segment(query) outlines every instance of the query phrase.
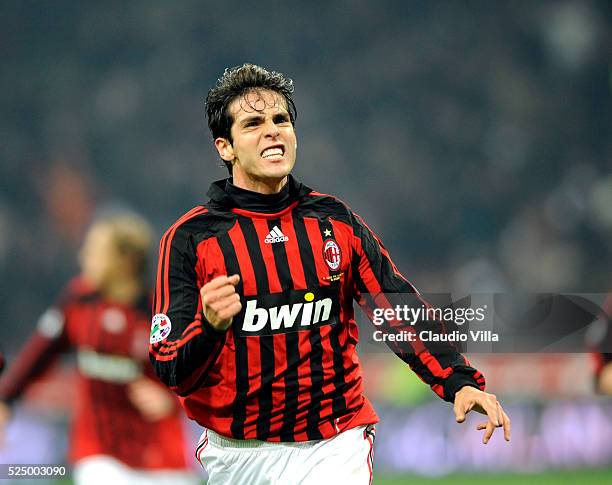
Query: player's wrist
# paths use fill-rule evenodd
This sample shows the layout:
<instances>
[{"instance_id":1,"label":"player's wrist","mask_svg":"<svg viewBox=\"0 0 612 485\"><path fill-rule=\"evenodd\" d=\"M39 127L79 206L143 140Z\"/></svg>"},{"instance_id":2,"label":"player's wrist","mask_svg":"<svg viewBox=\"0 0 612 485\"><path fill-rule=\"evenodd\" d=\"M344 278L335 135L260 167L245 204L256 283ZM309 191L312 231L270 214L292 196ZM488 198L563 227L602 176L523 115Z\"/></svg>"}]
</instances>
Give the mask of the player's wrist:
<instances>
[{"instance_id":1,"label":"player's wrist","mask_svg":"<svg viewBox=\"0 0 612 485\"><path fill-rule=\"evenodd\" d=\"M223 328L213 324L207 319L205 314L202 311L202 325L205 331L209 336L217 338L218 337L222 337L226 332L230 325Z\"/></svg>"},{"instance_id":2,"label":"player's wrist","mask_svg":"<svg viewBox=\"0 0 612 485\"><path fill-rule=\"evenodd\" d=\"M455 393L455 398L460 395L463 394L473 392L483 392L475 384L468 383L461 386Z\"/></svg>"},{"instance_id":3,"label":"player's wrist","mask_svg":"<svg viewBox=\"0 0 612 485\"><path fill-rule=\"evenodd\" d=\"M471 389L482 390L472 376L461 372L455 372L448 377L444 385L445 401L454 402L458 393L463 389L467 388Z\"/></svg>"}]
</instances>

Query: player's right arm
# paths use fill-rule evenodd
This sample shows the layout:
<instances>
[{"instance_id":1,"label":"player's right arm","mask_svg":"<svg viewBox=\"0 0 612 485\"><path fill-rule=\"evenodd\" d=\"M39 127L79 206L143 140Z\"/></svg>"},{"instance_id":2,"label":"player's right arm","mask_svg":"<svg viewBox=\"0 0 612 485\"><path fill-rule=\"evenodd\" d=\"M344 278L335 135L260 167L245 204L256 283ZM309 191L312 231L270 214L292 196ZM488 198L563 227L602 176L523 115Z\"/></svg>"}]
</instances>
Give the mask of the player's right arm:
<instances>
[{"instance_id":1,"label":"player's right arm","mask_svg":"<svg viewBox=\"0 0 612 485\"><path fill-rule=\"evenodd\" d=\"M68 345L67 335L65 331L65 318L64 309L60 307L53 307L45 312L39 320L36 331L20 351L15 359L2 375L0 379L0 445L3 441L4 429L10 419L11 413L10 405L24 393L32 382L49 368L59 355Z\"/></svg>"},{"instance_id":2,"label":"player's right arm","mask_svg":"<svg viewBox=\"0 0 612 485\"><path fill-rule=\"evenodd\" d=\"M65 316L63 308L53 307L45 312L39 320L36 330L0 379L0 401L10 403L20 397L32 381L46 371L58 356L67 346L67 338L65 330Z\"/></svg>"},{"instance_id":3,"label":"player's right arm","mask_svg":"<svg viewBox=\"0 0 612 485\"><path fill-rule=\"evenodd\" d=\"M180 396L187 396L201 386L205 379L208 371L217 359L225 343L226 330L231 324L233 316L240 311L240 302L235 290L239 277L218 276L199 288L199 282L205 278L199 274L198 257L192 235L189 230L179 224L171 227L161 240L156 289L153 310L154 316L149 350L151 362L159 379ZM170 333L164 336L159 326L160 322L165 326L170 325Z\"/></svg>"}]
</instances>

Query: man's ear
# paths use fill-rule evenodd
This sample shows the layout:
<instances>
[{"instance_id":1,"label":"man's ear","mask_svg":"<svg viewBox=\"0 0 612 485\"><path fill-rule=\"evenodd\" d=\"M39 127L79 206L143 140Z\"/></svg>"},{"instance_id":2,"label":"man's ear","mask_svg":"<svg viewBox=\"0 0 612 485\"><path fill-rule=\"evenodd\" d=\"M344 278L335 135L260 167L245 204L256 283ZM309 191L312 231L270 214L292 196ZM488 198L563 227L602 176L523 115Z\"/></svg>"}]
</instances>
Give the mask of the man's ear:
<instances>
[{"instance_id":1,"label":"man's ear","mask_svg":"<svg viewBox=\"0 0 612 485\"><path fill-rule=\"evenodd\" d=\"M218 152L220 157L225 161L232 162L235 158L233 147L229 140L225 138L219 137L214 140L215 146Z\"/></svg>"}]
</instances>

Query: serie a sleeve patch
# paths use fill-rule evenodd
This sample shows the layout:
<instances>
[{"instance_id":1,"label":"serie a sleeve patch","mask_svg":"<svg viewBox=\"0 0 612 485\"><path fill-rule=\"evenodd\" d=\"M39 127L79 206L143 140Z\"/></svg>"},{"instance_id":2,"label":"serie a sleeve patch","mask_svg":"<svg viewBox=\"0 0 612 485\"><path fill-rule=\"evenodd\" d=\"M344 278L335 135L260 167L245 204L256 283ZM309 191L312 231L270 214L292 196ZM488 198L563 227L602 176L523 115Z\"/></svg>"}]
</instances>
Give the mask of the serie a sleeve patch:
<instances>
[{"instance_id":1,"label":"serie a sleeve patch","mask_svg":"<svg viewBox=\"0 0 612 485\"><path fill-rule=\"evenodd\" d=\"M171 329L171 322L168 316L162 313L160 313L153 316L151 328L150 339L150 343L153 344L160 342L167 338L170 333Z\"/></svg>"}]
</instances>

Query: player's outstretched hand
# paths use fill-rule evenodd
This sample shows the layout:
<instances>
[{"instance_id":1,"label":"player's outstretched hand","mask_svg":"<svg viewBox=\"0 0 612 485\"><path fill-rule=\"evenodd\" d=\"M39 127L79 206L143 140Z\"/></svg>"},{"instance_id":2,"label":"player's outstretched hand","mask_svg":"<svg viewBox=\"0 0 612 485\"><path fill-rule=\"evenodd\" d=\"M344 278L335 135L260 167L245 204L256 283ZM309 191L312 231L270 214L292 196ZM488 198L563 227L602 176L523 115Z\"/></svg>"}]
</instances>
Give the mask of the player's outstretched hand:
<instances>
[{"instance_id":1,"label":"player's outstretched hand","mask_svg":"<svg viewBox=\"0 0 612 485\"><path fill-rule=\"evenodd\" d=\"M241 278L237 273L231 276L220 276L215 278L203 286L200 291L203 307L204 314L208 322L218 331L225 331L231 324L234 316L239 313L242 308L240 297L235 288Z\"/></svg>"},{"instance_id":2,"label":"player's outstretched hand","mask_svg":"<svg viewBox=\"0 0 612 485\"><path fill-rule=\"evenodd\" d=\"M476 430L485 430L483 438L483 444L487 444L496 428L503 427L505 440L510 441L511 423L510 419L495 396L470 386L464 386L455 394L454 408L455 416L458 423L464 422L467 413L473 410L488 416L488 421L477 425Z\"/></svg>"},{"instance_id":3,"label":"player's outstretched hand","mask_svg":"<svg viewBox=\"0 0 612 485\"><path fill-rule=\"evenodd\" d=\"M143 377L128 384L127 391L128 397L134 406L142 415L147 421L152 422L158 421L168 416L174 412L176 405L174 396L170 394L168 390L162 387L159 383L155 382L148 378Z\"/></svg>"}]
</instances>

